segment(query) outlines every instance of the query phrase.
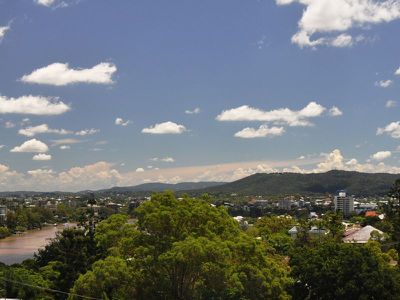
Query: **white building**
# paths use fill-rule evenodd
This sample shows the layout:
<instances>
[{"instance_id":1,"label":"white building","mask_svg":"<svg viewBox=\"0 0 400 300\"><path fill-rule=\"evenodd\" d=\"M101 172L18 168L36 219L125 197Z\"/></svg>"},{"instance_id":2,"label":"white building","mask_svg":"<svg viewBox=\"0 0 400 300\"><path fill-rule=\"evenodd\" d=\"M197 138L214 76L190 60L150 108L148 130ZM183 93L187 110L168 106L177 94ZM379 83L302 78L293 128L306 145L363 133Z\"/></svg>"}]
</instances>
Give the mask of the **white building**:
<instances>
[{"instance_id":1,"label":"white building","mask_svg":"<svg viewBox=\"0 0 400 300\"><path fill-rule=\"evenodd\" d=\"M278 207L279 209L286 210L291 210L293 203L294 205L294 201L293 197L286 197L286 198L279 200Z\"/></svg>"},{"instance_id":2,"label":"white building","mask_svg":"<svg viewBox=\"0 0 400 300\"><path fill-rule=\"evenodd\" d=\"M353 211L354 213L354 201L352 197L351 196L347 196L345 191L340 191L338 194L334 199L335 211L340 211L342 212L344 216L349 216Z\"/></svg>"},{"instance_id":3,"label":"white building","mask_svg":"<svg viewBox=\"0 0 400 300\"><path fill-rule=\"evenodd\" d=\"M3 205L1 205L0 208L0 222L4 222L6 221L7 213L7 207Z\"/></svg>"}]
</instances>

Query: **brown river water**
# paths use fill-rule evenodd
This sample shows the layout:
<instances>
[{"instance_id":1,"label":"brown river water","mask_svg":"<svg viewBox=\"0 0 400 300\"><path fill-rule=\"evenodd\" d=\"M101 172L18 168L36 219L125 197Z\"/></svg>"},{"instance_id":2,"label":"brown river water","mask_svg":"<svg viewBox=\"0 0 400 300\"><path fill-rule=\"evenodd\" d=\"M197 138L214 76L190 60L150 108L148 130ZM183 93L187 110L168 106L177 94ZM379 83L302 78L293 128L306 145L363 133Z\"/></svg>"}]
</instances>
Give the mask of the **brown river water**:
<instances>
[{"instance_id":1,"label":"brown river water","mask_svg":"<svg viewBox=\"0 0 400 300\"><path fill-rule=\"evenodd\" d=\"M49 243L50 239L54 238L57 232L62 230L67 226L61 225L56 226L48 225L39 230L40 229L30 230L25 232L21 234L14 235L0 240L0 262L4 263L8 265L16 263L21 263L24 259L32 258L35 252L40 248L44 246ZM71 224L68 226L72 226Z\"/></svg>"}]
</instances>

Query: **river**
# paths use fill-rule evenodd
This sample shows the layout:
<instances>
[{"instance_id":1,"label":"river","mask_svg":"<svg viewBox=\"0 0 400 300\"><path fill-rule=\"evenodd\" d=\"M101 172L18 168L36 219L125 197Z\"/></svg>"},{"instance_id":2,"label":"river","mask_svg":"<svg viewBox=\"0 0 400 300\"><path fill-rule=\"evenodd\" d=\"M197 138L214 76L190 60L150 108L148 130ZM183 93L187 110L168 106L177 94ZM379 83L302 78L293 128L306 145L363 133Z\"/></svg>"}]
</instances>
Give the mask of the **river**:
<instances>
[{"instance_id":1,"label":"river","mask_svg":"<svg viewBox=\"0 0 400 300\"><path fill-rule=\"evenodd\" d=\"M50 239L54 238L58 231L62 231L65 227L64 225L60 225L56 226L48 225L50 226L45 226L41 229L29 230L21 234L11 236L0 240L0 261L8 265L16 263L20 263L24 260L33 257L35 252L40 248L44 246L49 243Z\"/></svg>"}]
</instances>

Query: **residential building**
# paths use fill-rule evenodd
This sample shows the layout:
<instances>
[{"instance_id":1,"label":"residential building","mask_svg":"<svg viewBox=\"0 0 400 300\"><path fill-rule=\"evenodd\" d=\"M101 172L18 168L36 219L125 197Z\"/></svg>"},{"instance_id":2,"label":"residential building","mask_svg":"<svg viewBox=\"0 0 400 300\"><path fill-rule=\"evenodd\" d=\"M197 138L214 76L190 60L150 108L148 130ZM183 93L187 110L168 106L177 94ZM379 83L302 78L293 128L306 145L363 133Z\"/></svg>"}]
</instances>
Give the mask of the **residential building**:
<instances>
[{"instance_id":1,"label":"residential building","mask_svg":"<svg viewBox=\"0 0 400 300\"><path fill-rule=\"evenodd\" d=\"M363 244L368 242L373 237L372 233L374 232L383 239L383 232L373 227L374 226L367 225L367 226L360 228L352 228L348 230L346 230L345 235L343 239L344 242L349 243L354 243Z\"/></svg>"},{"instance_id":2,"label":"residential building","mask_svg":"<svg viewBox=\"0 0 400 300\"><path fill-rule=\"evenodd\" d=\"M338 211L342 212L344 216L349 216L353 211L354 213L354 202L353 197L347 195L345 191L339 191L338 195L334 198L335 211Z\"/></svg>"},{"instance_id":3,"label":"residential building","mask_svg":"<svg viewBox=\"0 0 400 300\"><path fill-rule=\"evenodd\" d=\"M3 205L1 205L0 208L0 221L1 223L6 221L7 213L7 206Z\"/></svg>"}]
</instances>

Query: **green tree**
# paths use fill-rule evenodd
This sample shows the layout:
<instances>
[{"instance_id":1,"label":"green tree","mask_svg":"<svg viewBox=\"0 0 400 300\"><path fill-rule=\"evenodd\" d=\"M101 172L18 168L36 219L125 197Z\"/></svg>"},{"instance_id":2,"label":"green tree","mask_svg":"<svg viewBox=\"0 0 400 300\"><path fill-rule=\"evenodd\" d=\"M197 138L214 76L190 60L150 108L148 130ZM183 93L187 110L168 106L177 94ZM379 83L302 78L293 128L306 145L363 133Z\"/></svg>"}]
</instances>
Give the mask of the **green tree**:
<instances>
[{"instance_id":1,"label":"green tree","mask_svg":"<svg viewBox=\"0 0 400 300\"><path fill-rule=\"evenodd\" d=\"M93 264L92 269L83 275L80 275L71 291L72 293L92 297L104 299L134 299L135 297L134 279L132 275L133 273L131 269L127 265L126 261L120 258L110 256L103 260L99 260ZM81 297L74 296L70 296L69 299L81 299Z\"/></svg>"},{"instance_id":2,"label":"green tree","mask_svg":"<svg viewBox=\"0 0 400 300\"><path fill-rule=\"evenodd\" d=\"M317 247L301 247L292 251L290 260L290 264L292 268L292 275L296 282L293 294L294 299L399 299L400 291L400 275L398 269L390 266L387 260L377 244L367 245L366 246L341 243L330 241L325 241Z\"/></svg>"},{"instance_id":3,"label":"green tree","mask_svg":"<svg viewBox=\"0 0 400 300\"><path fill-rule=\"evenodd\" d=\"M397 243L396 246L397 250L400 250L400 179L397 179L393 185L388 194L391 198L386 205L384 205L383 209L386 217L385 221L391 223L391 232L388 232L391 236L393 240Z\"/></svg>"},{"instance_id":4,"label":"green tree","mask_svg":"<svg viewBox=\"0 0 400 300\"><path fill-rule=\"evenodd\" d=\"M50 287L50 282L44 279L40 274L30 270L20 267L14 268L7 268L3 273L5 288L6 297L30 300L46 300L55 299L52 294L45 290Z\"/></svg>"},{"instance_id":5,"label":"green tree","mask_svg":"<svg viewBox=\"0 0 400 300\"><path fill-rule=\"evenodd\" d=\"M329 212L323 216L323 225L329 232L330 236L338 241L342 239L344 230L344 225L342 224L343 220L342 214L339 213Z\"/></svg>"},{"instance_id":6,"label":"green tree","mask_svg":"<svg viewBox=\"0 0 400 300\"><path fill-rule=\"evenodd\" d=\"M124 238L132 238L138 233L134 225L128 223L128 216L120 214L114 214L105 220L101 221L96 227L95 234L95 240L100 248L104 251L118 248L120 242Z\"/></svg>"},{"instance_id":7,"label":"green tree","mask_svg":"<svg viewBox=\"0 0 400 300\"><path fill-rule=\"evenodd\" d=\"M71 229L65 229L54 238L50 244L39 250L35 257L38 267L44 267L53 262L53 271L60 272L61 276L55 278L54 286L63 291L68 291L72 286L74 282L80 274L85 273L94 261L98 258L96 245L93 239L83 230L70 228Z\"/></svg>"},{"instance_id":8,"label":"green tree","mask_svg":"<svg viewBox=\"0 0 400 300\"><path fill-rule=\"evenodd\" d=\"M225 209L212 207L207 201L188 198L176 199L172 193L154 194L152 200L144 203L136 211L138 219L138 232L132 238L122 237L120 244L120 255L127 260L134 271L137 297L143 299L163 298L168 299L258 299L262 298L283 299L287 297L286 288L291 283L284 260L281 256L276 256L271 248L265 243L247 235L241 231L236 221L228 215Z\"/></svg>"}]
</instances>

